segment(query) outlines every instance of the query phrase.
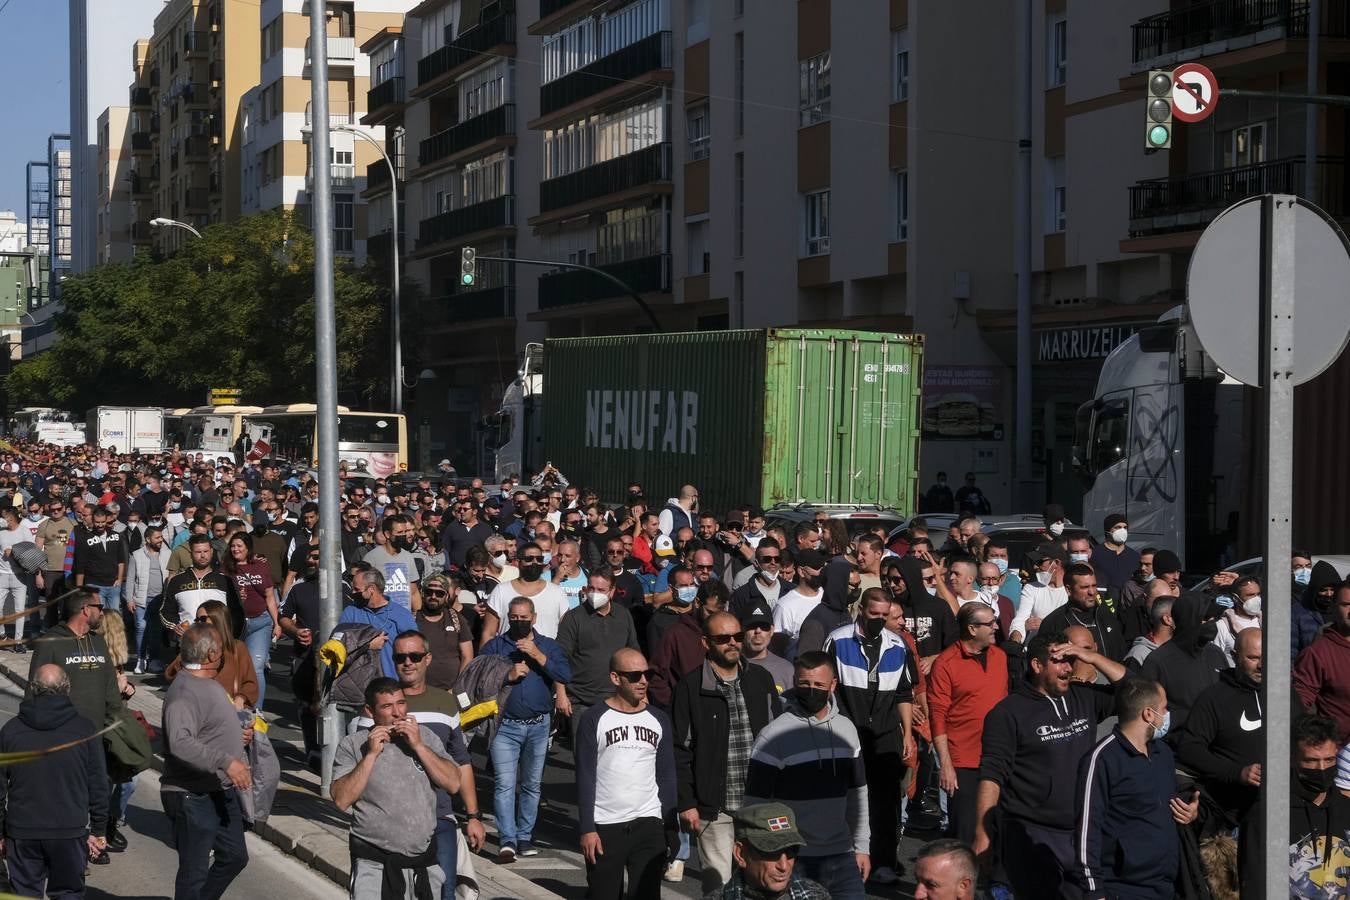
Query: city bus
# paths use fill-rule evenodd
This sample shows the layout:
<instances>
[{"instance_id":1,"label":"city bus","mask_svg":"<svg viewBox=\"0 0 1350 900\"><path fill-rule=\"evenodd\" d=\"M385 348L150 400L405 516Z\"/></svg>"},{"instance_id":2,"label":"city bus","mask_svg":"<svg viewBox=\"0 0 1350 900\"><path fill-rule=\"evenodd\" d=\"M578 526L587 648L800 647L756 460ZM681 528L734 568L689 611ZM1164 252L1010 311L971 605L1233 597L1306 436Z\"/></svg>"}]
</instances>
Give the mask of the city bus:
<instances>
[{"instance_id":1,"label":"city bus","mask_svg":"<svg viewBox=\"0 0 1350 900\"><path fill-rule=\"evenodd\" d=\"M390 477L408 469L408 443L406 421L404 415L386 412L356 411L338 406L338 456L350 471L365 471L376 477ZM269 447L268 456L311 467L318 467L316 405L310 403L271 406L245 417L245 426L254 440L263 440Z\"/></svg>"},{"instance_id":2,"label":"city bus","mask_svg":"<svg viewBox=\"0 0 1350 900\"><path fill-rule=\"evenodd\" d=\"M9 432L12 437L22 440L66 446L76 446L85 443L85 432L83 424L77 421L72 413L45 407L25 407L16 411L11 418Z\"/></svg>"},{"instance_id":3,"label":"city bus","mask_svg":"<svg viewBox=\"0 0 1350 900\"><path fill-rule=\"evenodd\" d=\"M165 444L169 447L176 447L184 453L201 453L214 457L232 457L234 446L244 426L245 417L262 411L263 407L230 405L214 406L207 405L188 409L165 410Z\"/></svg>"}]
</instances>

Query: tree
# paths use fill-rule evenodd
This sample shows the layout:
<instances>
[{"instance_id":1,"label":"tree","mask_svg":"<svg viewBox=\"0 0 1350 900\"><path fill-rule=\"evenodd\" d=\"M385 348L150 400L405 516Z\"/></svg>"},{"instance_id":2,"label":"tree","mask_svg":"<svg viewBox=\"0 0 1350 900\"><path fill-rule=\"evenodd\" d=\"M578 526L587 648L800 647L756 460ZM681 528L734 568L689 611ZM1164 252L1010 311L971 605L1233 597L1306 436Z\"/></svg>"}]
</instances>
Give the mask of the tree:
<instances>
[{"instance_id":1,"label":"tree","mask_svg":"<svg viewBox=\"0 0 1350 900\"><path fill-rule=\"evenodd\" d=\"M79 410L99 405L201 405L212 386L240 387L246 402L260 405L311 400L315 397L314 348L313 237L292 212L269 212L205 229L201 239L190 238L175 256L159 260L140 255L131 263L106 265L67 279L62 286L63 310L55 316L56 341L50 351L16 365L6 382L12 405L51 405ZM335 270L338 381L343 393L370 397L388 384L388 289L371 269L358 270L339 262Z\"/></svg>"}]
</instances>

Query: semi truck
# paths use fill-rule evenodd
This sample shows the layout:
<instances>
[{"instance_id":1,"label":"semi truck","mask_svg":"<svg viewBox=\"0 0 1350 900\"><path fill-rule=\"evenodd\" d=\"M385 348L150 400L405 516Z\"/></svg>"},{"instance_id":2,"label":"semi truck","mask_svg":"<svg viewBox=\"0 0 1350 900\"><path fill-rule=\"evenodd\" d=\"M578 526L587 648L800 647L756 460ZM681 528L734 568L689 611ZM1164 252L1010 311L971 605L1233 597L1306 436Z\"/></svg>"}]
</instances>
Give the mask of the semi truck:
<instances>
[{"instance_id":1,"label":"semi truck","mask_svg":"<svg viewBox=\"0 0 1350 900\"><path fill-rule=\"evenodd\" d=\"M127 407L99 406L87 413L87 436L101 449L115 448L118 452L157 453L164 449L164 409L155 407Z\"/></svg>"},{"instance_id":2,"label":"semi truck","mask_svg":"<svg viewBox=\"0 0 1350 900\"><path fill-rule=\"evenodd\" d=\"M1073 465L1085 483L1084 522L1094 529L1112 512L1127 517L1131 545L1174 549L1188 572L1210 574L1220 566L1261 552L1264 461L1258 391L1227 377L1204 350L1183 306L1175 307L1118 346L1104 362L1092 400L1079 407L1075 425ZM1294 543L1314 553L1344 552L1350 533L1341 511L1350 488L1339 453L1344 430L1339 413L1350 381L1350 355L1344 355L1328 371L1295 391L1297 431L1294 437Z\"/></svg>"},{"instance_id":3,"label":"semi truck","mask_svg":"<svg viewBox=\"0 0 1350 900\"><path fill-rule=\"evenodd\" d=\"M685 482L699 487L702 508L721 510L740 505L771 506L782 503L875 505L913 512L917 491L923 352L922 336L823 329L769 329L553 339L528 346L517 378L506 390L496 421L496 477L525 477L551 463L573 483L594 489L608 502L623 499L629 482L640 481L650 500L673 496Z\"/></svg>"}]
</instances>

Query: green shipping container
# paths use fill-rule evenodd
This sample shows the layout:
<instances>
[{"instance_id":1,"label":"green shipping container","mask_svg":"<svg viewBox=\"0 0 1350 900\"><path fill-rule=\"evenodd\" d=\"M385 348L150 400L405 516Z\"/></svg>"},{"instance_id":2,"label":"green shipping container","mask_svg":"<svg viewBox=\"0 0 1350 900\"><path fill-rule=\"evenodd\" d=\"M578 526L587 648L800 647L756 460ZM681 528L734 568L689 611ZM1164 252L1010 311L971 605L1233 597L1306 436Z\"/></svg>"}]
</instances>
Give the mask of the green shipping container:
<instances>
[{"instance_id":1,"label":"green shipping container","mask_svg":"<svg viewBox=\"0 0 1350 900\"><path fill-rule=\"evenodd\" d=\"M781 329L702 332L548 340L544 352L543 415L544 455L573 483L596 489L606 502L621 501L631 480L640 481L653 504L675 495L684 482L700 488L701 508L720 512L735 506L802 502L877 505L912 513L916 502L922 383L923 336L814 329Z\"/></svg>"}]
</instances>

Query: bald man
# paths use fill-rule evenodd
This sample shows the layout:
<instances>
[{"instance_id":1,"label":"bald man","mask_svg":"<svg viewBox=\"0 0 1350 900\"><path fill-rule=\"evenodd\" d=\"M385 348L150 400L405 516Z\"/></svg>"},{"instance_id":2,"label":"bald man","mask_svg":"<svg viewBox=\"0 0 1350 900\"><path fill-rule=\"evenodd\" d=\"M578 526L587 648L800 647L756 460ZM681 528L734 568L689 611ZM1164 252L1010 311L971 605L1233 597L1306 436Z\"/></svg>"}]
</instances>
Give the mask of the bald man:
<instances>
[{"instance_id":1,"label":"bald man","mask_svg":"<svg viewBox=\"0 0 1350 900\"><path fill-rule=\"evenodd\" d=\"M1089 684L1108 684L1108 680L1092 665L1079 658L1074 658L1071 674L1071 680ZM1094 651L1098 650L1093 633L1088 628L1075 625L1064 630L1069 643L1083 650ZM1097 739L1099 740L1109 735L1117 723L1117 717L1113 715L1098 724L1097 731Z\"/></svg>"}]
</instances>

